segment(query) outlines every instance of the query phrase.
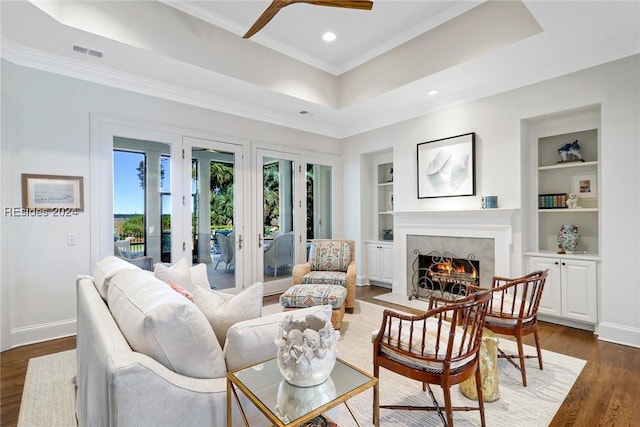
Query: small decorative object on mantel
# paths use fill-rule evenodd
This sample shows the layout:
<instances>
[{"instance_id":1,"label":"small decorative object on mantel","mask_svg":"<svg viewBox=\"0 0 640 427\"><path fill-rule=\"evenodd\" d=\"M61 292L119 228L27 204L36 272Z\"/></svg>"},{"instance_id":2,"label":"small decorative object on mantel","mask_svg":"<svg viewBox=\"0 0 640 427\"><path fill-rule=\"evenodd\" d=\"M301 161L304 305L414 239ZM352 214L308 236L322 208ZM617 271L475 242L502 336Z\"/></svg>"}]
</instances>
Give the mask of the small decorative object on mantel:
<instances>
[{"instance_id":1,"label":"small decorative object on mantel","mask_svg":"<svg viewBox=\"0 0 640 427\"><path fill-rule=\"evenodd\" d=\"M580 151L581 147L578 142L578 140L576 140L571 143L567 143L562 145L558 150L559 155L561 156L561 160L557 163L574 162L578 161L582 162L584 161Z\"/></svg>"},{"instance_id":2,"label":"small decorative object on mantel","mask_svg":"<svg viewBox=\"0 0 640 427\"><path fill-rule=\"evenodd\" d=\"M301 387L308 387L318 385L326 381L333 369L336 359L336 343L340 333L334 330L331 321L323 319L313 315L306 316L304 320L293 320L293 315L287 315L282 322L275 340L277 347L277 361L279 369L287 383Z\"/></svg>"},{"instance_id":3,"label":"small decorative object on mantel","mask_svg":"<svg viewBox=\"0 0 640 427\"><path fill-rule=\"evenodd\" d=\"M581 208L578 204L578 202L577 195L574 193L570 193L568 198L566 202L567 207L570 209L576 209Z\"/></svg>"},{"instance_id":4,"label":"small decorative object on mantel","mask_svg":"<svg viewBox=\"0 0 640 427\"><path fill-rule=\"evenodd\" d=\"M580 239L580 235L578 231L578 226L574 224L563 224L560 228L560 232L558 236L558 240L559 246L564 253L569 252L575 251L577 245Z\"/></svg>"},{"instance_id":5,"label":"small decorative object on mantel","mask_svg":"<svg viewBox=\"0 0 640 427\"><path fill-rule=\"evenodd\" d=\"M481 200L482 202L482 206L481 204L482 209L493 209L498 207L497 196L482 196Z\"/></svg>"}]
</instances>

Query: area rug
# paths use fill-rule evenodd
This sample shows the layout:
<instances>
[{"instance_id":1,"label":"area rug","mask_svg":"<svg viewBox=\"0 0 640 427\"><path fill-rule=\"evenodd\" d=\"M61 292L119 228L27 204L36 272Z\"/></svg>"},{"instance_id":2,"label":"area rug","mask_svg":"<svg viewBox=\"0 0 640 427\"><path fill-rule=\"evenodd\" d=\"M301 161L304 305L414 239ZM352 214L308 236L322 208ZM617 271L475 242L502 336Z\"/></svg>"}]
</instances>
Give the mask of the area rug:
<instances>
[{"instance_id":1,"label":"area rug","mask_svg":"<svg viewBox=\"0 0 640 427\"><path fill-rule=\"evenodd\" d=\"M499 385L501 398L497 401L484 404L487 426L507 427L518 426L536 427L548 426L585 365L586 361L548 351L543 350L544 370L539 371L536 358L527 360L527 388L522 386L520 372L503 359L499 359ZM380 325L385 307L359 301L354 314L346 314L343 320L338 348L338 356L370 373L373 369L371 334ZM385 369L380 370L380 404L394 404L427 405L431 404L418 382L404 378ZM397 426L418 427L443 425L436 413L380 409L381 426ZM367 391L348 400L361 425L372 425L372 393ZM479 411L466 412L454 412L455 425L470 426L480 426ZM357 426L345 408L340 405L336 421L342 427ZM477 402L466 399L455 385L452 394L454 406L474 406ZM515 342L501 338L500 347L508 352L517 352ZM431 387L439 401L443 402L441 390L437 387ZM524 345L528 354L535 354L535 348ZM264 307L265 312L279 311L274 307Z\"/></svg>"},{"instance_id":2,"label":"area rug","mask_svg":"<svg viewBox=\"0 0 640 427\"><path fill-rule=\"evenodd\" d=\"M543 350L544 371L539 371L535 360L528 361L527 369L528 387L522 387L519 371L503 360L499 360L500 386L501 397L498 401L485 404L485 413L488 427L520 425L530 427L547 426L550 422L586 363L582 360ZM74 399L75 351L68 351L32 359L29 362L18 423L19 427L50 426L64 427L75 426ZM359 301L354 314L346 314L343 320L338 348L338 356L368 372L372 372L372 353L371 334L380 324L384 307ZM420 405L429 404L420 384L382 369L380 381L380 404L409 404ZM381 426L397 426L418 427L443 425L435 413L389 410L381 409ZM350 399L349 404L361 425L372 425L372 391L368 390ZM329 414L340 427L351 427L357 425L344 405L340 405ZM468 412L454 412L454 419L457 425L472 426L480 425L478 411ZM473 406L474 402L466 399L455 386L452 392L455 405ZM281 307L276 304L263 307L263 315L281 311ZM515 343L502 339L499 345L507 351L515 350ZM442 395L438 387L433 387L434 392L440 400Z\"/></svg>"},{"instance_id":3,"label":"area rug","mask_svg":"<svg viewBox=\"0 0 640 427\"><path fill-rule=\"evenodd\" d=\"M20 408L18 423L18 427L64 427L76 425L75 412L75 387L73 380L76 374L76 365L75 350L71 350L30 359L28 365Z\"/></svg>"}]
</instances>

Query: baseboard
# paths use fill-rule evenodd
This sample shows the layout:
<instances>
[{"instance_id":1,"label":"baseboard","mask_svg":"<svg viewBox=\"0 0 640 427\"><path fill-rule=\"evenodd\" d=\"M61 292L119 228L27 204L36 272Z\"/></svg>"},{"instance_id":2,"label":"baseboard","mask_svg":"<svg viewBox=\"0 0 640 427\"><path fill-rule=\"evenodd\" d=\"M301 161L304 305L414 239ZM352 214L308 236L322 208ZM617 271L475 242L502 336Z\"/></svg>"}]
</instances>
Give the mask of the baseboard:
<instances>
[{"instance_id":1,"label":"baseboard","mask_svg":"<svg viewBox=\"0 0 640 427\"><path fill-rule=\"evenodd\" d=\"M599 324L598 331L600 340L618 344L640 348L640 328L633 328L604 322Z\"/></svg>"},{"instance_id":2,"label":"baseboard","mask_svg":"<svg viewBox=\"0 0 640 427\"><path fill-rule=\"evenodd\" d=\"M539 314L538 316L539 320L564 326L595 332L595 325L593 324L576 321L569 319Z\"/></svg>"},{"instance_id":3,"label":"baseboard","mask_svg":"<svg viewBox=\"0 0 640 427\"><path fill-rule=\"evenodd\" d=\"M77 322L75 318L63 321L50 323L31 326L23 328L17 328L12 330L10 334L10 348L47 341L60 338L76 335L77 331Z\"/></svg>"}]
</instances>

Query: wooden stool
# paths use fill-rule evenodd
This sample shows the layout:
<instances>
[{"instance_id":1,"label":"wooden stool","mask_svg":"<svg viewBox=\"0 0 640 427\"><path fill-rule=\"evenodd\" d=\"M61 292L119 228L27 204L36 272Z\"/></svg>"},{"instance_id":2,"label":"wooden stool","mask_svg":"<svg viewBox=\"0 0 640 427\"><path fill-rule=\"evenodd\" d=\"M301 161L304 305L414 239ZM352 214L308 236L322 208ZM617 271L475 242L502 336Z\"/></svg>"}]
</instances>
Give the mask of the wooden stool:
<instances>
[{"instance_id":1,"label":"wooden stool","mask_svg":"<svg viewBox=\"0 0 640 427\"><path fill-rule=\"evenodd\" d=\"M492 402L496 401L500 398L497 361L498 359L498 338L493 332L487 329L483 329L483 334L481 346L479 354L480 360L480 369L482 382L483 402ZM464 396L473 400L478 400L475 378L476 377L472 376L458 385L461 391Z\"/></svg>"},{"instance_id":2,"label":"wooden stool","mask_svg":"<svg viewBox=\"0 0 640 427\"><path fill-rule=\"evenodd\" d=\"M292 286L280 296L279 301L283 307L283 311L287 311L320 305L326 305L328 304L332 306L332 314L331 321L334 329L340 329L345 312L345 307L347 292L346 287L339 285L320 285L303 284Z\"/></svg>"}]
</instances>

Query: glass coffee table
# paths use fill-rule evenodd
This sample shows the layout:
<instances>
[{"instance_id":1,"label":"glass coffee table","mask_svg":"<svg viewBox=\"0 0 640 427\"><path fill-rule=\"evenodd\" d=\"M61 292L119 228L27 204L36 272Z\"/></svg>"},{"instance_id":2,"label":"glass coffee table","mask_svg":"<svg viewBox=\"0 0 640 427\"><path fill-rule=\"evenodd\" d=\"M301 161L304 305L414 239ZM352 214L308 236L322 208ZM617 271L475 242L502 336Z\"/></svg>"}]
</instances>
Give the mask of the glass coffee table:
<instances>
[{"instance_id":1,"label":"glass coffee table","mask_svg":"<svg viewBox=\"0 0 640 427\"><path fill-rule=\"evenodd\" d=\"M344 403L357 424L359 424L347 402L351 398L369 388L373 388L373 419L375 427L379 426L378 380L356 367L338 358L331 375L324 383L311 387L299 387L288 384L282 376L277 364L277 360L274 358L227 374L227 427L232 427L232 402L233 396L238 404L245 426L249 425L237 393L239 389L276 427L297 426L314 419L335 406Z\"/></svg>"}]
</instances>

